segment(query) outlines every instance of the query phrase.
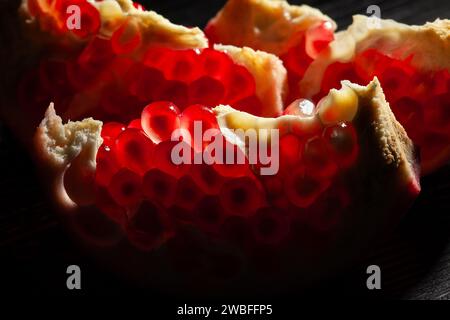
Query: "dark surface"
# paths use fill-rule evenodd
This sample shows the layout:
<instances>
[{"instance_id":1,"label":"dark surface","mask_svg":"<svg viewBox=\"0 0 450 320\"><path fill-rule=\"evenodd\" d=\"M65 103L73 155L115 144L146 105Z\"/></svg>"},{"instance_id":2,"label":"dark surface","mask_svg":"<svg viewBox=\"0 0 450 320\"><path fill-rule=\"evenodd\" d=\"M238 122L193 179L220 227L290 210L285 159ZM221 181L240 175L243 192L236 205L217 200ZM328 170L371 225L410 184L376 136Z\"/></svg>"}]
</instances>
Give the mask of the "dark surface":
<instances>
[{"instance_id":1,"label":"dark surface","mask_svg":"<svg viewBox=\"0 0 450 320\"><path fill-rule=\"evenodd\" d=\"M0 123L0 166L3 170L0 175L0 290L6 293L32 293L75 294L66 289L66 267L71 264L79 264L83 272L83 290L77 294L118 294L131 289L113 276L101 270L77 249L59 224L39 184L31 161L24 150L19 147L9 131ZM324 297L387 298L450 299L450 166L423 180L423 192L407 217L388 241L374 250L366 261L339 277L328 281L308 294ZM402 22L420 24L438 17L450 19L450 2L433 0L415 1L398 0L384 1L347 0L342 2L330 1L306 1L335 19L341 28L345 28L351 21L351 14L364 14L370 4L380 5L382 17L396 19ZM164 15L177 23L203 26L225 1L199 0L176 0L159 1L151 0L147 6ZM372 264L380 265L382 273L382 290L373 293L366 289L366 267Z\"/></svg>"}]
</instances>

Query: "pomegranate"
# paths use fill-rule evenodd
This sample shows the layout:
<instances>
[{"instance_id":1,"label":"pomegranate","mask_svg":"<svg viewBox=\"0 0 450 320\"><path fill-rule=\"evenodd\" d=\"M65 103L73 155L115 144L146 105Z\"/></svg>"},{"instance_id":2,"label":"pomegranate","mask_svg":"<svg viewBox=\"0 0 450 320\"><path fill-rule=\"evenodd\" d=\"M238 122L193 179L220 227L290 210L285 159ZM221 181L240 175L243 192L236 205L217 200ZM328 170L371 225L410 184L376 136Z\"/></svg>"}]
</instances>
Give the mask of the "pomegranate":
<instances>
[{"instance_id":1,"label":"pomegranate","mask_svg":"<svg viewBox=\"0 0 450 320\"><path fill-rule=\"evenodd\" d=\"M246 46L275 54L281 58L288 72L289 92L286 100L291 102L299 97L298 83L302 78L307 68L328 45L334 38L335 22L318 10L305 5L298 6L289 4L285 1L259 0L228 0L223 8L208 24L205 29L205 33L211 42L240 46Z\"/></svg>"},{"instance_id":2,"label":"pomegranate","mask_svg":"<svg viewBox=\"0 0 450 320\"><path fill-rule=\"evenodd\" d=\"M413 144L390 110L377 78L364 87L344 81L340 90L333 89L316 103L304 99L296 100L284 109L287 72L276 55L250 49L218 44L210 46L201 31L174 25L154 12L147 11L129 0L79 1L87 28L74 32L60 24L67 1L25 0L21 10L28 21L26 34L33 40L29 70L22 74L23 66L13 71L19 74L18 94L6 99L12 107L11 123L26 111L30 116L17 131L27 140L48 103L52 101L34 135L33 152L62 220L87 249L106 265L141 284L148 283L167 290L172 287L202 293L206 288L218 292L286 289L299 274L307 275L308 282L352 261L384 230L391 228L402 217L420 190L418 172ZM323 26L304 31L312 37L301 49L315 57L329 41L321 37ZM316 12L306 6L291 12ZM318 34L322 41L310 42Z\"/></svg>"},{"instance_id":3,"label":"pomegranate","mask_svg":"<svg viewBox=\"0 0 450 320\"><path fill-rule=\"evenodd\" d=\"M79 216L79 211L90 209L106 219L110 232L97 237L76 220L71 222L91 247L104 248L113 246L116 259L134 252L143 260L129 272L146 280L156 272L163 282L176 279L193 290L206 288L199 279L211 279L212 289L233 283L234 289L243 278L247 284L264 277L267 285L295 272L310 272L326 261L336 263L335 255L342 254L342 261L346 261L371 240L380 228L390 228L398 221L420 191L413 146L387 105L378 82L374 80L366 88L345 82L339 91L333 90L313 108L309 113L295 112L306 101L297 101L287 109L286 114L275 118L263 118L223 105L210 109L200 105L189 106L182 111L172 102L155 102L142 109L140 129L115 123L101 123L92 119L64 124L51 106L35 135L35 144L42 163L51 171L53 197L64 212L72 212L71 220ZM68 173L90 172L93 191L86 187L86 181L72 178L80 175ZM266 144L268 150L279 150L279 159L274 152L268 154L270 161L265 161L260 150ZM239 135L238 129L257 132L253 142L250 135L244 140ZM218 150L234 151L232 161L226 162L229 153L216 159ZM188 128L175 139L165 131ZM191 126L201 125L202 131L191 134ZM218 257L226 270L217 270ZM181 271L177 269L188 263L196 264ZM174 152L184 160L180 163L173 157ZM275 174L268 174L270 167L277 167ZM167 270L158 269L161 263L167 266ZM239 157L238 150L245 161L236 162ZM266 132L275 129L278 134L272 135ZM356 228L365 235L350 232ZM252 146L258 145L256 158ZM148 262L155 269L145 269ZM201 143L194 141L200 133ZM222 148L211 147L222 142ZM203 138L210 132L210 139Z\"/></svg>"},{"instance_id":4,"label":"pomegranate","mask_svg":"<svg viewBox=\"0 0 450 320\"><path fill-rule=\"evenodd\" d=\"M450 161L450 86L450 66L448 58L450 54L450 20L440 20L420 26L409 26L389 20L379 20L380 28L371 28L371 21L365 16L355 16L353 24L339 35L326 51L311 65L301 83L300 89L304 96L317 101L328 93L330 89L339 87L343 78L359 84L366 84L377 76L393 111L412 139L420 147L421 165L423 174L428 174Z\"/></svg>"}]
</instances>

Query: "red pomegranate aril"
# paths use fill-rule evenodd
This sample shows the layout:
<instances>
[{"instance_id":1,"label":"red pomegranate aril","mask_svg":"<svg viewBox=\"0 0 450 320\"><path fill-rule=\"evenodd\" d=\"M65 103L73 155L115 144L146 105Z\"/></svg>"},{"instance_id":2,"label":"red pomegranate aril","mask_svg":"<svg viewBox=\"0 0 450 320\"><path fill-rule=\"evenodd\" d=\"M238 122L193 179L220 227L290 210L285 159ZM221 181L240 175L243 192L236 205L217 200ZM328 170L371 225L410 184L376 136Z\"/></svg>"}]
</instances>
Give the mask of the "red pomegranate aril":
<instances>
[{"instance_id":1,"label":"red pomegranate aril","mask_svg":"<svg viewBox=\"0 0 450 320\"><path fill-rule=\"evenodd\" d=\"M140 45L142 41L142 37L138 26L134 20L129 18L114 32L111 38L111 44L113 51L117 54L127 54L131 53L137 49Z\"/></svg>"},{"instance_id":2,"label":"red pomegranate aril","mask_svg":"<svg viewBox=\"0 0 450 320\"><path fill-rule=\"evenodd\" d=\"M161 205L162 206L167 208L167 207L171 206L174 200L175 189L177 182L175 178L167 174L160 170L156 169L151 169L144 175L143 180L143 193L146 198Z\"/></svg>"},{"instance_id":3,"label":"red pomegranate aril","mask_svg":"<svg viewBox=\"0 0 450 320\"><path fill-rule=\"evenodd\" d=\"M116 141L116 150L117 158L120 164L130 169L142 174L152 167L153 163L153 156L154 144L141 130L129 128L122 132L118 137Z\"/></svg>"},{"instance_id":4,"label":"red pomegranate aril","mask_svg":"<svg viewBox=\"0 0 450 320\"><path fill-rule=\"evenodd\" d=\"M288 169L294 166L299 163L302 150L303 150L303 143L297 135L293 134L288 134L283 136L280 140L279 145L279 155L280 165L281 169Z\"/></svg>"},{"instance_id":5,"label":"red pomegranate aril","mask_svg":"<svg viewBox=\"0 0 450 320\"><path fill-rule=\"evenodd\" d=\"M102 127L101 136L103 140L103 144L107 145L108 146L114 146L115 142L117 138L126 128L124 125L118 122L107 122L109 123L105 123Z\"/></svg>"},{"instance_id":6,"label":"red pomegranate aril","mask_svg":"<svg viewBox=\"0 0 450 320\"><path fill-rule=\"evenodd\" d=\"M60 15L62 22L63 30L72 32L72 33L81 38L85 38L91 35L95 35L100 28L101 24L99 11L92 5L88 2L84 0L66 0L62 1L56 1L55 8ZM74 11L68 10L71 5L76 5L81 15L79 25L75 25L75 28L71 29L68 29L69 22L73 23L75 18L74 15Z\"/></svg>"},{"instance_id":7,"label":"red pomegranate aril","mask_svg":"<svg viewBox=\"0 0 450 320\"><path fill-rule=\"evenodd\" d=\"M228 77L226 100L231 102L240 100L250 96L254 95L256 88L255 80L248 70L244 66L234 65L229 72Z\"/></svg>"},{"instance_id":8,"label":"red pomegranate aril","mask_svg":"<svg viewBox=\"0 0 450 320\"><path fill-rule=\"evenodd\" d=\"M188 92L190 104L202 104L211 107L213 107L219 104L223 101L225 93L225 89L223 84L219 81L211 77L207 76L203 76L189 84Z\"/></svg>"},{"instance_id":9,"label":"red pomegranate aril","mask_svg":"<svg viewBox=\"0 0 450 320\"><path fill-rule=\"evenodd\" d=\"M337 168L336 164L330 156L329 148L326 140L321 137L314 137L307 141L304 147L302 159L309 173L315 176L320 177L331 177L337 172Z\"/></svg>"},{"instance_id":10,"label":"red pomegranate aril","mask_svg":"<svg viewBox=\"0 0 450 320\"><path fill-rule=\"evenodd\" d=\"M323 77L323 81L321 86L322 92L322 96L328 93L331 89L340 87L340 83L342 79L345 79L358 84L361 82L353 67L353 63L343 63L337 62L330 65L326 70Z\"/></svg>"},{"instance_id":11,"label":"red pomegranate aril","mask_svg":"<svg viewBox=\"0 0 450 320\"><path fill-rule=\"evenodd\" d=\"M182 112L181 116L181 120L180 127L190 133L190 142L196 152L200 152L208 145L208 141L204 141L203 136L206 131L211 129L215 130L219 133L219 127L217 122L216 117L212 110L202 105L191 105ZM197 136L195 135L195 131L196 127L198 129Z\"/></svg>"},{"instance_id":12,"label":"red pomegranate aril","mask_svg":"<svg viewBox=\"0 0 450 320\"><path fill-rule=\"evenodd\" d=\"M109 145L103 144L99 149L97 153L96 162L95 180L97 184L102 186L106 186L110 183L111 179L114 174L119 168L116 161L115 154Z\"/></svg>"},{"instance_id":13,"label":"red pomegranate aril","mask_svg":"<svg viewBox=\"0 0 450 320\"><path fill-rule=\"evenodd\" d=\"M192 154L193 152L189 144L185 142L172 141L168 140L160 143L156 145L155 149L154 154L157 155L154 160L154 166L164 172L176 178L179 178L184 175L188 173L189 169L189 164L192 163L193 156ZM172 157L172 151L175 157L179 157L180 163L176 163ZM189 149L189 155L184 153ZM179 148L177 151L177 145Z\"/></svg>"},{"instance_id":14,"label":"red pomegranate aril","mask_svg":"<svg viewBox=\"0 0 450 320\"><path fill-rule=\"evenodd\" d=\"M356 131L351 123L342 123L342 124L326 128L324 131L324 138L328 143L330 147L333 157L341 167L349 167L356 161L359 151L359 146Z\"/></svg>"},{"instance_id":15,"label":"red pomegranate aril","mask_svg":"<svg viewBox=\"0 0 450 320\"><path fill-rule=\"evenodd\" d=\"M295 75L294 79L300 79L304 74L306 70L313 60L305 51L305 37L301 35L301 39L298 44L291 48L284 54L281 57L284 63L290 74L289 76Z\"/></svg>"},{"instance_id":16,"label":"red pomegranate aril","mask_svg":"<svg viewBox=\"0 0 450 320\"><path fill-rule=\"evenodd\" d=\"M298 99L294 101L283 111L283 115L294 115L304 117L310 117L314 115L315 111L315 105L310 101L306 99Z\"/></svg>"},{"instance_id":17,"label":"red pomegranate aril","mask_svg":"<svg viewBox=\"0 0 450 320\"><path fill-rule=\"evenodd\" d=\"M300 208L306 208L313 204L317 199L330 185L330 181L316 178L306 173L304 168L298 167L297 169L289 173L285 178L285 192L287 196L291 203Z\"/></svg>"},{"instance_id":18,"label":"red pomegranate aril","mask_svg":"<svg viewBox=\"0 0 450 320\"><path fill-rule=\"evenodd\" d=\"M135 67L139 70L134 69L130 69L130 70L126 77L126 81L130 82L129 89L130 93L137 97L142 101L147 101L158 100L161 91L166 81L165 77L161 71L153 68L138 65Z\"/></svg>"},{"instance_id":19,"label":"red pomegranate aril","mask_svg":"<svg viewBox=\"0 0 450 320\"><path fill-rule=\"evenodd\" d=\"M153 142L158 143L170 139L174 131L180 127L179 109L171 102L155 102L148 105L143 109L141 117L141 124L144 131L152 140Z\"/></svg>"},{"instance_id":20,"label":"red pomegranate aril","mask_svg":"<svg viewBox=\"0 0 450 320\"><path fill-rule=\"evenodd\" d=\"M219 174L211 165L203 164L195 164L191 166L190 175L194 181L202 191L203 193L208 194L214 195L218 194L225 180L224 177Z\"/></svg>"},{"instance_id":21,"label":"red pomegranate aril","mask_svg":"<svg viewBox=\"0 0 450 320\"><path fill-rule=\"evenodd\" d=\"M318 56L321 51L323 51L334 38L334 32L332 23L329 21L322 21L320 24L307 30L305 36L306 37L305 50L310 57L314 59Z\"/></svg>"},{"instance_id":22,"label":"red pomegranate aril","mask_svg":"<svg viewBox=\"0 0 450 320\"><path fill-rule=\"evenodd\" d=\"M183 82L175 80L168 80L163 83L162 86L158 86L158 90L153 93L156 100L165 101L172 101L176 105L182 110L183 110L187 107L189 99L188 94L188 85Z\"/></svg>"},{"instance_id":23,"label":"red pomegranate aril","mask_svg":"<svg viewBox=\"0 0 450 320\"><path fill-rule=\"evenodd\" d=\"M196 221L201 229L209 233L218 233L225 217L225 212L224 212L219 199L217 196L206 196L198 203L195 211L196 213Z\"/></svg>"},{"instance_id":24,"label":"red pomegranate aril","mask_svg":"<svg viewBox=\"0 0 450 320\"><path fill-rule=\"evenodd\" d=\"M175 51L173 55L173 59L169 60L164 67L165 74L166 78L172 80L176 80L188 83L196 79L197 77L198 69L197 71L196 61L198 58L198 53L194 50L183 50L181 51Z\"/></svg>"},{"instance_id":25,"label":"red pomegranate aril","mask_svg":"<svg viewBox=\"0 0 450 320\"><path fill-rule=\"evenodd\" d=\"M369 49L355 56L354 64L356 73L357 73L358 77L362 79L366 82L371 81L379 72L383 72L385 68L390 64L387 60L387 57L382 54L376 49Z\"/></svg>"},{"instance_id":26,"label":"red pomegranate aril","mask_svg":"<svg viewBox=\"0 0 450 320\"><path fill-rule=\"evenodd\" d=\"M424 125L423 106L417 101L409 97L404 96L393 102L392 105L393 110L397 115L398 119L406 129L411 139L417 143L421 144L424 140L423 139L423 135L425 131Z\"/></svg>"},{"instance_id":27,"label":"red pomegranate aril","mask_svg":"<svg viewBox=\"0 0 450 320\"><path fill-rule=\"evenodd\" d=\"M236 178L245 176L251 173L249 163L244 151L242 150L236 145L226 140L226 138L221 134L214 136L214 138L210 145L207 146L204 151L204 158L206 163L211 164L218 173L224 177ZM222 140L220 145L224 147L220 148L215 148L216 139L218 141Z\"/></svg>"},{"instance_id":28,"label":"red pomegranate aril","mask_svg":"<svg viewBox=\"0 0 450 320\"><path fill-rule=\"evenodd\" d=\"M222 52L217 51L210 48L205 48L202 52L199 58L199 63L202 67L204 72L209 76L213 78L222 82L227 78L228 72L232 67L233 63L229 56Z\"/></svg>"},{"instance_id":29,"label":"red pomegranate aril","mask_svg":"<svg viewBox=\"0 0 450 320\"><path fill-rule=\"evenodd\" d=\"M258 209L264 205L264 200L263 191L257 184L255 180L249 177L240 177L227 181L222 188L220 192L220 201L226 212L230 215L235 215L248 217Z\"/></svg>"},{"instance_id":30,"label":"red pomegranate aril","mask_svg":"<svg viewBox=\"0 0 450 320\"><path fill-rule=\"evenodd\" d=\"M112 177L108 187L109 192L116 203L124 207L129 207L137 204L141 200L142 196L142 180L140 176L132 171L125 169L121 169Z\"/></svg>"},{"instance_id":31,"label":"red pomegranate aril","mask_svg":"<svg viewBox=\"0 0 450 320\"><path fill-rule=\"evenodd\" d=\"M125 226L127 222L127 216L125 208L119 206L111 196L107 188L101 187L97 187L95 194L95 203L97 208L108 217L112 220L116 222L121 226Z\"/></svg>"},{"instance_id":32,"label":"red pomegranate aril","mask_svg":"<svg viewBox=\"0 0 450 320\"><path fill-rule=\"evenodd\" d=\"M129 223L127 227L127 233L129 241L138 248L142 250L148 251L159 248L163 244L174 234L168 217L166 213L162 208L151 202L147 201L143 201L137 211L133 213L129 219Z\"/></svg>"},{"instance_id":33,"label":"red pomegranate aril","mask_svg":"<svg viewBox=\"0 0 450 320\"><path fill-rule=\"evenodd\" d=\"M254 237L256 241L265 244L272 245L276 245L286 239L289 233L289 222L285 214L276 209L272 207L267 207L259 210L250 220L253 231Z\"/></svg>"},{"instance_id":34,"label":"red pomegranate aril","mask_svg":"<svg viewBox=\"0 0 450 320\"><path fill-rule=\"evenodd\" d=\"M131 128L136 129L143 130L141 123L141 119L135 119L131 121L130 121L127 127L127 128Z\"/></svg>"},{"instance_id":35,"label":"red pomegranate aril","mask_svg":"<svg viewBox=\"0 0 450 320\"><path fill-rule=\"evenodd\" d=\"M259 98L255 95L250 96L232 103L235 108L242 111L258 116L261 116L261 112L263 109L262 103Z\"/></svg>"},{"instance_id":36,"label":"red pomegranate aril","mask_svg":"<svg viewBox=\"0 0 450 320\"><path fill-rule=\"evenodd\" d=\"M178 180L176 188L175 197L175 201L174 203L178 206L191 212L204 195L199 188L195 183L190 176L183 176Z\"/></svg>"}]
</instances>

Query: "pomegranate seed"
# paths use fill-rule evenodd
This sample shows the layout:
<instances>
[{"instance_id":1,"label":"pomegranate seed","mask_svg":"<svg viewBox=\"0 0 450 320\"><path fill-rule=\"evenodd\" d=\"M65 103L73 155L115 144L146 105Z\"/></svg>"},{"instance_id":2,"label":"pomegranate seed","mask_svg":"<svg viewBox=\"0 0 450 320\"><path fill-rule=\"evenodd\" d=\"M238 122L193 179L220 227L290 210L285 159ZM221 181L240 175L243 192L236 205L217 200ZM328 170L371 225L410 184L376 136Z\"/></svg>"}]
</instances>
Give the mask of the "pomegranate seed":
<instances>
[{"instance_id":1,"label":"pomegranate seed","mask_svg":"<svg viewBox=\"0 0 450 320\"><path fill-rule=\"evenodd\" d=\"M254 180L248 177L241 177L226 182L222 188L220 194L221 203L227 213L231 215L247 216L248 217L264 204L263 192L259 187Z\"/></svg>"},{"instance_id":2,"label":"pomegranate seed","mask_svg":"<svg viewBox=\"0 0 450 320\"><path fill-rule=\"evenodd\" d=\"M108 189L113 199L121 206L128 207L136 204L140 201L141 197L141 183L142 185L141 177L135 173L127 169L121 169L112 177Z\"/></svg>"},{"instance_id":3,"label":"pomegranate seed","mask_svg":"<svg viewBox=\"0 0 450 320\"><path fill-rule=\"evenodd\" d=\"M119 169L115 157L115 155L111 148L107 145L103 144L99 149L97 153L96 162L95 180L97 184L103 186L107 186L110 182L112 177L117 171Z\"/></svg>"},{"instance_id":4,"label":"pomegranate seed","mask_svg":"<svg viewBox=\"0 0 450 320\"><path fill-rule=\"evenodd\" d=\"M203 197L202 193L190 176L185 176L179 179L177 183L175 201L176 205L180 207L189 211L192 211L197 204L201 199Z\"/></svg>"},{"instance_id":5,"label":"pomegranate seed","mask_svg":"<svg viewBox=\"0 0 450 320\"><path fill-rule=\"evenodd\" d=\"M162 208L148 201L144 201L136 212L131 217L127 229L127 233L129 241L138 248L143 250L148 251L158 248L163 244L173 235L173 231L171 229L171 225L167 215Z\"/></svg>"},{"instance_id":6,"label":"pomegranate seed","mask_svg":"<svg viewBox=\"0 0 450 320\"><path fill-rule=\"evenodd\" d=\"M208 145L208 142L204 141L203 136L206 131L210 129L215 129L218 133L219 127L216 118L212 110L204 106L200 105L191 105L182 112L181 117L181 122L180 127L188 131L190 135L190 142L194 141L195 143L193 147L195 151L200 152ZM202 136L198 137L194 135L195 126L202 130L198 132Z\"/></svg>"},{"instance_id":7,"label":"pomegranate seed","mask_svg":"<svg viewBox=\"0 0 450 320\"><path fill-rule=\"evenodd\" d=\"M309 172L313 175L319 177L330 177L334 175L337 171L337 167L336 165L330 156L330 154L327 142L321 137L314 137L307 141L304 147L303 154L303 160Z\"/></svg>"},{"instance_id":8,"label":"pomegranate seed","mask_svg":"<svg viewBox=\"0 0 450 320\"><path fill-rule=\"evenodd\" d=\"M166 101L171 101L175 104L182 110L187 107L188 101L188 86L183 82L175 80L164 81L164 84L158 88L159 90L154 93L155 100Z\"/></svg>"},{"instance_id":9,"label":"pomegranate seed","mask_svg":"<svg viewBox=\"0 0 450 320\"><path fill-rule=\"evenodd\" d=\"M182 51L176 51L173 58L169 61L167 63L164 67L165 74L166 78L172 80L176 80L188 83L196 79L197 75L196 61L198 58L198 54L193 50L184 50Z\"/></svg>"},{"instance_id":10,"label":"pomegranate seed","mask_svg":"<svg viewBox=\"0 0 450 320\"><path fill-rule=\"evenodd\" d=\"M336 126L326 128L324 131L324 137L330 146L333 156L333 157L341 167L350 167L355 161L358 155L358 143L356 131L351 123L344 123Z\"/></svg>"},{"instance_id":11,"label":"pomegranate seed","mask_svg":"<svg viewBox=\"0 0 450 320\"><path fill-rule=\"evenodd\" d=\"M143 193L146 198L163 206L164 207L169 207L172 203L174 199L174 195L175 187L177 182L175 178L167 174L160 170L156 169L152 169L147 172L144 176L143 181Z\"/></svg>"},{"instance_id":12,"label":"pomegranate seed","mask_svg":"<svg viewBox=\"0 0 450 320\"><path fill-rule=\"evenodd\" d=\"M212 143L205 148L204 154L204 158L207 163L212 163L215 170L221 175L225 177L240 177L248 175L250 171L250 167L246 156L243 150L242 150L237 146L226 140L226 138L221 134L217 134L213 140L214 144ZM218 148L214 148L215 142L218 138L222 140L221 145L224 147L216 150ZM218 151L221 154L217 154Z\"/></svg>"},{"instance_id":13,"label":"pomegranate seed","mask_svg":"<svg viewBox=\"0 0 450 320\"><path fill-rule=\"evenodd\" d=\"M256 86L254 78L246 68L242 66L234 65L229 72L228 77L228 81L227 85L228 91L227 90L226 100L231 102L238 101L247 97L254 95L256 90Z\"/></svg>"},{"instance_id":14,"label":"pomegranate seed","mask_svg":"<svg viewBox=\"0 0 450 320\"><path fill-rule=\"evenodd\" d=\"M189 102L192 104L196 103L199 104L203 104L207 106L212 107L219 105L223 100L225 93L225 89L223 84L219 81L211 77L207 76L204 76L190 83L188 91L189 91Z\"/></svg>"},{"instance_id":15,"label":"pomegranate seed","mask_svg":"<svg viewBox=\"0 0 450 320\"><path fill-rule=\"evenodd\" d=\"M304 74L306 70L313 60L306 52L305 47L305 38L306 37L302 36L298 44L291 48L284 55L280 56L289 72L289 73L293 74L297 76L296 78L300 79Z\"/></svg>"},{"instance_id":16,"label":"pomegranate seed","mask_svg":"<svg viewBox=\"0 0 450 320\"><path fill-rule=\"evenodd\" d=\"M131 128L136 129L143 130L142 127L141 123L141 119L135 119L131 121L130 121L127 127L127 128Z\"/></svg>"},{"instance_id":17,"label":"pomegranate seed","mask_svg":"<svg viewBox=\"0 0 450 320\"><path fill-rule=\"evenodd\" d=\"M137 49L140 45L142 41L142 37L138 26L136 22L129 18L114 32L111 38L111 44L113 51L117 54L127 54L131 53Z\"/></svg>"},{"instance_id":18,"label":"pomegranate seed","mask_svg":"<svg viewBox=\"0 0 450 320\"><path fill-rule=\"evenodd\" d=\"M189 164L183 161L181 164L175 164L172 158L172 150L175 154L174 155L183 159L188 159L189 163L192 163L192 149L187 143L167 140L160 143L156 145L154 154L158 156L155 157L155 167L168 174L176 178L179 178L184 175L188 173L189 168ZM190 154L186 155L184 152L185 150L189 150ZM179 153L177 153L176 146L179 146Z\"/></svg>"},{"instance_id":19,"label":"pomegranate seed","mask_svg":"<svg viewBox=\"0 0 450 320\"><path fill-rule=\"evenodd\" d=\"M293 102L283 111L283 115L294 115L304 117L312 117L315 113L315 105L310 101L306 99L298 99Z\"/></svg>"},{"instance_id":20,"label":"pomegranate seed","mask_svg":"<svg viewBox=\"0 0 450 320\"><path fill-rule=\"evenodd\" d=\"M143 132L137 129L127 129L118 136L116 143L117 156L119 163L128 168L142 174L152 167L153 161L153 156L154 144Z\"/></svg>"},{"instance_id":21,"label":"pomegranate seed","mask_svg":"<svg viewBox=\"0 0 450 320\"><path fill-rule=\"evenodd\" d=\"M190 175L194 181L200 188L204 193L209 194L214 194L212 195L218 194L225 180L211 165L203 164L195 164L191 166Z\"/></svg>"},{"instance_id":22,"label":"pomegranate seed","mask_svg":"<svg viewBox=\"0 0 450 320\"><path fill-rule=\"evenodd\" d=\"M97 34L99 30L101 25L101 21L99 11L92 5L89 2L81 0L73 1L75 0L67 0L63 1L59 1L60 6L58 10L64 18L62 19L65 23L70 18L71 13L67 13L67 8L71 5L77 5L80 9L81 16L80 23L80 28L75 28L70 31L80 38L85 38L91 35ZM63 23L65 28L67 28L67 24Z\"/></svg>"},{"instance_id":23,"label":"pomegranate seed","mask_svg":"<svg viewBox=\"0 0 450 320\"><path fill-rule=\"evenodd\" d=\"M337 62L328 66L325 72L323 77L324 81L322 83L321 87L323 95L327 94L331 89L340 87L340 81L343 79L349 80L351 82L358 84L362 82L359 78L354 70L353 63L343 63Z\"/></svg>"},{"instance_id":24,"label":"pomegranate seed","mask_svg":"<svg viewBox=\"0 0 450 320\"><path fill-rule=\"evenodd\" d=\"M166 81L162 72L154 68L144 67L138 65L139 70L130 70L128 76L130 85L129 89L130 93L137 97L143 101L155 100L159 99L160 93L163 89L164 85Z\"/></svg>"},{"instance_id":25,"label":"pomegranate seed","mask_svg":"<svg viewBox=\"0 0 450 320\"><path fill-rule=\"evenodd\" d=\"M155 102L148 105L143 109L141 117L141 124L145 133L156 143L170 139L173 132L180 127L179 109L171 102Z\"/></svg>"},{"instance_id":26,"label":"pomegranate seed","mask_svg":"<svg viewBox=\"0 0 450 320\"><path fill-rule=\"evenodd\" d=\"M284 214L278 210L272 207L267 207L259 210L251 220L251 224L255 240L264 244L274 245L278 244L288 236L289 230L289 222Z\"/></svg>"},{"instance_id":27,"label":"pomegranate seed","mask_svg":"<svg viewBox=\"0 0 450 320\"><path fill-rule=\"evenodd\" d=\"M329 21L322 21L320 24L307 30L305 35L306 37L305 50L311 58L316 59L320 52L324 50L333 39L334 41L334 32L332 23Z\"/></svg>"},{"instance_id":28,"label":"pomegranate seed","mask_svg":"<svg viewBox=\"0 0 450 320\"><path fill-rule=\"evenodd\" d=\"M229 56L222 52L221 52L208 48L205 49L204 48L200 56L199 63L203 67L203 71L211 77L222 82L227 78L228 72L232 67L233 63Z\"/></svg>"},{"instance_id":29,"label":"pomegranate seed","mask_svg":"<svg viewBox=\"0 0 450 320\"><path fill-rule=\"evenodd\" d=\"M233 102L233 107L241 111L242 111L258 116L262 116L261 112L263 109L262 103L261 102L257 96L253 95L253 96L248 97L235 102Z\"/></svg>"},{"instance_id":30,"label":"pomegranate seed","mask_svg":"<svg viewBox=\"0 0 450 320\"><path fill-rule=\"evenodd\" d=\"M306 208L313 204L320 195L329 187L330 183L329 181L320 180L310 175L305 173L305 168L300 167L286 175L285 180L285 192L287 196L291 203L300 208Z\"/></svg>"},{"instance_id":31,"label":"pomegranate seed","mask_svg":"<svg viewBox=\"0 0 450 320\"><path fill-rule=\"evenodd\" d=\"M289 169L299 163L301 153L303 149L303 145L300 139L297 135L293 134L288 134L283 136L280 140L279 145L279 151L280 169L283 170Z\"/></svg>"},{"instance_id":32,"label":"pomegranate seed","mask_svg":"<svg viewBox=\"0 0 450 320\"><path fill-rule=\"evenodd\" d=\"M120 123L116 122L108 122L102 126L101 136L103 139L103 144L107 145L108 146L114 146L116 140L119 135L126 129L124 125Z\"/></svg>"},{"instance_id":33,"label":"pomegranate seed","mask_svg":"<svg viewBox=\"0 0 450 320\"><path fill-rule=\"evenodd\" d=\"M98 187L95 194L96 205L101 211L103 213L112 220L118 223L120 225L125 227L127 220L126 210L122 207L117 204L111 196L107 189L102 187Z\"/></svg>"}]
</instances>

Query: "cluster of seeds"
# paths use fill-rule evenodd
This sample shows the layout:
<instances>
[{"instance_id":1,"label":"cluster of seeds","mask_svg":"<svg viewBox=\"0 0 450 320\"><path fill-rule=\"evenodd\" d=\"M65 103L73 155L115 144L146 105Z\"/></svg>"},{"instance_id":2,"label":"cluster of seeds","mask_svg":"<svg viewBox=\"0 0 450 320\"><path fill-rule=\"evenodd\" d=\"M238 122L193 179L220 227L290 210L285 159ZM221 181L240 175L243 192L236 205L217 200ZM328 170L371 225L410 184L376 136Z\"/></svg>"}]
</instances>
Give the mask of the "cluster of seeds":
<instances>
[{"instance_id":1,"label":"cluster of seeds","mask_svg":"<svg viewBox=\"0 0 450 320\"><path fill-rule=\"evenodd\" d=\"M411 64L412 55L404 60L395 59L381 53L375 49L369 49L356 56L353 62L343 63L337 62L330 65L325 72L321 86L321 92L317 95L316 99L323 97L333 88L339 88L341 79L346 79L352 82L366 85L377 75L387 99L396 117L406 130L410 138L420 147L422 161L430 160L443 149L450 144L450 74L448 70L444 70L433 72L418 72Z\"/></svg>"},{"instance_id":2,"label":"cluster of seeds","mask_svg":"<svg viewBox=\"0 0 450 320\"><path fill-rule=\"evenodd\" d=\"M300 96L298 85L308 67L317 57L319 53L327 47L330 42L334 40L334 32L332 24L330 21L322 21L297 36L298 44L289 49L286 53L280 55L281 58L288 72L289 92L288 101L292 101Z\"/></svg>"},{"instance_id":3,"label":"cluster of seeds","mask_svg":"<svg viewBox=\"0 0 450 320\"><path fill-rule=\"evenodd\" d=\"M90 29L83 31L85 46L69 48L63 43L55 43L51 50L57 51L53 58L42 57L38 67L31 70L23 76L18 87L18 100L21 107L38 122L48 104L53 101L59 114L65 118L76 119L91 116L101 120L127 122L138 117L144 106L154 101L170 100L177 104L181 111L191 104L203 104L209 106L224 104L258 115L263 108L256 94L255 80L250 72L244 67L235 63L227 54L210 48L178 50L162 47L144 47L141 32L133 19L124 19L109 39L99 37L94 34L98 31L98 23L81 23ZM80 0L83 19L99 20L97 9L85 0ZM66 7L67 3L63 1L50 2L53 14L42 13L43 18L38 21L62 16L56 9ZM91 10L97 14L95 19L90 14ZM63 28L61 32L74 32ZM33 14L40 15L37 11L31 10ZM30 106L30 100L35 102Z\"/></svg>"},{"instance_id":4,"label":"cluster of seeds","mask_svg":"<svg viewBox=\"0 0 450 320\"><path fill-rule=\"evenodd\" d=\"M282 136L277 147L280 151L279 160L279 172L272 176L259 176L260 165L251 165L242 150L227 140L221 133L214 112L202 105L191 105L182 111L172 102L154 102L145 107L140 118L132 121L127 125L116 122L105 123L101 132L104 142L97 155L96 186L97 207L126 230L130 241L138 247L147 250L154 249L175 236L180 225L190 225L217 239L226 239L253 250L255 245L280 246L289 241L291 220L304 216L314 229L320 231L331 231L339 221L350 200L345 188L336 183L338 172L352 166L358 158L358 144L356 132L351 123L342 123L304 133L289 133ZM210 164L194 161L198 154L214 157L208 142L196 143L192 138L194 134L194 122L200 122L204 134L209 129L216 129L213 140L222 138L224 147L223 158ZM284 114L302 116L304 111L300 107L305 101L295 101ZM237 160L240 152L246 161L238 163L227 163L226 157L230 149ZM182 155L189 162L175 164L173 157L174 150ZM175 141L170 137L178 129L183 129L184 133Z\"/></svg>"}]
</instances>

